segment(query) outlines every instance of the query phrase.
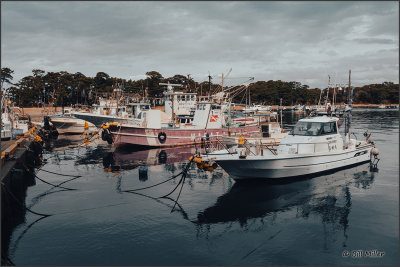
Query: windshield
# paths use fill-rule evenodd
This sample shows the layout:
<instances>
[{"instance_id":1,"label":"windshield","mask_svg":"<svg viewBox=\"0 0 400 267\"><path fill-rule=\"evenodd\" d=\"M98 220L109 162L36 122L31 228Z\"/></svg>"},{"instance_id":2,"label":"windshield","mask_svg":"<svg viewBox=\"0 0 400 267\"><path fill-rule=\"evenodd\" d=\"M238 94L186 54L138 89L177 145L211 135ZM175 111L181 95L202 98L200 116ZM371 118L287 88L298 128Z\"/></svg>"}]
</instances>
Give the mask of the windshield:
<instances>
[{"instance_id":1,"label":"windshield","mask_svg":"<svg viewBox=\"0 0 400 267\"><path fill-rule=\"evenodd\" d=\"M316 136L330 134L336 134L337 132L336 123L334 122L323 123L319 122L298 122L294 128L292 132L293 135L312 136Z\"/></svg>"}]
</instances>

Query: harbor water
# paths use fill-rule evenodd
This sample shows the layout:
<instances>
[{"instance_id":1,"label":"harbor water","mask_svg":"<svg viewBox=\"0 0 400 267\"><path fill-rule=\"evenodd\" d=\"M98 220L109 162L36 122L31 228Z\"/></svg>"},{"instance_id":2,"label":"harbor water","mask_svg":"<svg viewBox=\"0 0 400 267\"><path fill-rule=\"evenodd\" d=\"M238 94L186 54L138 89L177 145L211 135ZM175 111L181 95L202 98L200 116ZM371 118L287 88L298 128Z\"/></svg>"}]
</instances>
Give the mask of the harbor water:
<instances>
[{"instance_id":1,"label":"harbor water","mask_svg":"<svg viewBox=\"0 0 400 267\"><path fill-rule=\"evenodd\" d=\"M211 172L205 172L193 164L190 168L176 206L174 204L179 192L179 188L166 198L158 198L171 192L178 184L181 176L154 187L138 191L129 190L150 186L164 181L181 172L188 162L188 158L196 151L194 147L159 149L136 151L131 148L113 151L111 146L94 141L88 146L72 146L82 142L61 136L44 151L42 168L36 171L37 177L54 184L62 183L63 188L55 188L36 179L36 185L28 187L25 202L26 207L35 212L52 215L45 218L27 211L23 222L16 227L7 241L9 260L18 265L231 265L399 265L399 110L355 109L353 113L352 130L358 139L364 139L363 134L367 129L380 152L378 170L371 170L369 163L323 175L297 180L278 182L261 181L237 183L219 167ZM289 128L302 116L291 112L284 112L284 128ZM50 173L46 171L67 175L82 175L78 178Z\"/></svg>"}]
</instances>

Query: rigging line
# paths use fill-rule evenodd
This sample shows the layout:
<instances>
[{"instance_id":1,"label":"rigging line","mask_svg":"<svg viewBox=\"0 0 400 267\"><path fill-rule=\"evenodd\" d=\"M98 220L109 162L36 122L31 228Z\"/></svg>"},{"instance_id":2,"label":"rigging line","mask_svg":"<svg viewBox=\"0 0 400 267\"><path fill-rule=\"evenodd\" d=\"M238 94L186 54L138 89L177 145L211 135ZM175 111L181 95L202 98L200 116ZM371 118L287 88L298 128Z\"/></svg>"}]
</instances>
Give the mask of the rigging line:
<instances>
[{"instance_id":1,"label":"rigging line","mask_svg":"<svg viewBox=\"0 0 400 267\"><path fill-rule=\"evenodd\" d=\"M168 196L174 192L179 185L184 179L184 177L186 177L187 172L193 160L195 155L193 155L190 160L188 164L187 164L182 172L181 171L182 176L180 180L173 190L169 193L159 198L162 198Z\"/></svg>"},{"instance_id":2,"label":"rigging line","mask_svg":"<svg viewBox=\"0 0 400 267\"><path fill-rule=\"evenodd\" d=\"M70 175L58 173L42 169L39 169L37 170L42 171L58 175L63 176L73 177L78 178L83 176L80 175Z\"/></svg>"},{"instance_id":3,"label":"rigging line","mask_svg":"<svg viewBox=\"0 0 400 267\"><path fill-rule=\"evenodd\" d=\"M30 203L29 208L31 208L39 202L43 197L54 193L66 191L71 191L69 190L61 189L61 190L49 192L54 188L52 188L48 190L43 193L40 194L31 199L31 205Z\"/></svg>"},{"instance_id":4,"label":"rigging line","mask_svg":"<svg viewBox=\"0 0 400 267\"><path fill-rule=\"evenodd\" d=\"M146 189L151 188L156 186L167 182L177 177L183 173L183 171L179 173L178 174L171 177L171 178L159 183L155 184L154 185L141 188L128 190L124 190L121 192L132 192Z\"/></svg>"},{"instance_id":5,"label":"rigging line","mask_svg":"<svg viewBox=\"0 0 400 267\"><path fill-rule=\"evenodd\" d=\"M182 174L182 176L179 181L178 183L174 188L174 189L167 194L160 197L158 198L163 198L168 196L172 194L177 188L181 183L183 179L184 174Z\"/></svg>"},{"instance_id":6,"label":"rigging line","mask_svg":"<svg viewBox=\"0 0 400 267\"><path fill-rule=\"evenodd\" d=\"M148 195L136 192L129 192L129 193L135 194L152 199L153 200L170 208L173 206L166 203L165 203L158 198L153 197ZM184 219L189 220L189 221L194 223L195 221L190 219L187 213L186 212L178 202L177 205L178 205L180 210L179 210L182 215ZM168 199L166 200L175 201L172 198L168 197L164 197L163 199Z\"/></svg>"},{"instance_id":7,"label":"rigging line","mask_svg":"<svg viewBox=\"0 0 400 267\"><path fill-rule=\"evenodd\" d=\"M64 184L68 182L79 178L83 176L75 176L77 177L72 178L58 184L58 186Z\"/></svg>"},{"instance_id":8,"label":"rigging line","mask_svg":"<svg viewBox=\"0 0 400 267\"><path fill-rule=\"evenodd\" d=\"M40 217L40 218L36 220L26 227L26 228L19 236L14 243L14 244L10 250L10 254L13 255L14 255L16 248L17 250L18 244L19 242L29 229L35 224L46 217Z\"/></svg>"},{"instance_id":9,"label":"rigging line","mask_svg":"<svg viewBox=\"0 0 400 267\"><path fill-rule=\"evenodd\" d=\"M182 184L178 195L176 199L173 207L171 211L171 213L173 212L178 200L179 200L179 198L181 194L183 187L186 177L186 173L184 173L182 178L183 178Z\"/></svg>"},{"instance_id":10,"label":"rigging line","mask_svg":"<svg viewBox=\"0 0 400 267\"><path fill-rule=\"evenodd\" d=\"M68 188L53 184L46 181L42 179L35 174L34 175L38 180L42 181L42 182L52 186L55 187L61 188L67 190L78 190L76 189Z\"/></svg>"},{"instance_id":11,"label":"rigging line","mask_svg":"<svg viewBox=\"0 0 400 267\"><path fill-rule=\"evenodd\" d=\"M265 241L263 242L255 248L249 252L238 261L240 261L246 258L251 254L261 247L262 246L267 242L275 237L281 232L283 231L281 230L278 231L278 232L271 236Z\"/></svg>"},{"instance_id":12,"label":"rigging line","mask_svg":"<svg viewBox=\"0 0 400 267\"><path fill-rule=\"evenodd\" d=\"M45 217L52 216L51 214L44 214L33 211L21 203L18 199L12 192L8 190L6 185L4 183L0 183L2 184L5 191L6 192L10 194L10 195L21 207L34 214Z\"/></svg>"}]
</instances>

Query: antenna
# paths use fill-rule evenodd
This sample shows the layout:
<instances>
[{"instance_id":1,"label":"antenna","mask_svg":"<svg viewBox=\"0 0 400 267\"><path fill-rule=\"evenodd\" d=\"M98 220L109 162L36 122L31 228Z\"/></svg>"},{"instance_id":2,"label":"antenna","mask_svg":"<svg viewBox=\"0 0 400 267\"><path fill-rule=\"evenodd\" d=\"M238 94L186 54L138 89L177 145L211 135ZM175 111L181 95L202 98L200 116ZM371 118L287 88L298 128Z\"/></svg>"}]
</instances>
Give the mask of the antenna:
<instances>
[{"instance_id":1,"label":"antenna","mask_svg":"<svg viewBox=\"0 0 400 267\"><path fill-rule=\"evenodd\" d=\"M211 80L212 78L209 71L208 70L209 74L208 76L209 80L209 97L211 93Z\"/></svg>"}]
</instances>

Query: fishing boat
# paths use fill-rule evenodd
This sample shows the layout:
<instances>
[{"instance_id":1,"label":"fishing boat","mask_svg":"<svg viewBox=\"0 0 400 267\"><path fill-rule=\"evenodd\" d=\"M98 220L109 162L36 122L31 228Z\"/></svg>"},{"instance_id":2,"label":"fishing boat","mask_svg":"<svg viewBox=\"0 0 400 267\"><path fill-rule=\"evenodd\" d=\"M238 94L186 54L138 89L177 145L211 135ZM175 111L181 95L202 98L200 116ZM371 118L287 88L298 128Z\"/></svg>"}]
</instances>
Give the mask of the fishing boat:
<instances>
[{"instance_id":1,"label":"fishing boat","mask_svg":"<svg viewBox=\"0 0 400 267\"><path fill-rule=\"evenodd\" d=\"M6 113L2 113L1 116L1 141L5 141L10 140L12 135L11 128L11 123L8 118L8 114Z\"/></svg>"},{"instance_id":2,"label":"fishing boat","mask_svg":"<svg viewBox=\"0 0 400 267\"><path fill-rule=\"evenodd\" d=\"M150 108L149 104L142 105L141 103L132 104L130 109L125 105L121 105L117 99L107 99L99 98L99 103L93 105L91 110L85 111L72 111L71 114L75 117L91 123L95 125L96 127L100 127L103 123L112 122L120 122L118 123L126 122L133 118L132 112L128 111L140 112L142 108Z\"/></svg>"},{"instance_id":3,"label":"fishing boat","mask_svg":"<svg viewBox=\"0 0 400 267\"><path fill-rule=\"evenodd\" d=\"M197 102L194 109L190 109L190 114L183 117L176 116L175 101L171 101L171 116L165 112L153 109L141 112L138 117L126 123L115 123L105 126L102 136L103 140L118 146L129 144L133 145L151 147L163 147L189 145L202 142L202 139L206 138L239 134L245 134L252 135L259 132L259 125L260 121L241 123L235 123L230 120L230 109L232 97L248 88L248 84L234 88L223 89L221 85L221 90ZM180 95L176 92L172 94L165 95ZM230 90L229 94L226 90ZM181 97L180 101L184 101ZM180 119L184 120L184 124Z\"/></svg>"},{"instance_id":4,"label":"fishing boat","mask_svg":"<svg viewBox=\"0 0 400 267\"><path fill-rule=\"evenodd\" d=\"M241 111L244 113L250 113L263 112L267 112L271 111L272 107L270 106L253 105L252 106L246 107Z\"/></svg>"},{"instance_id":5,"label":"fishing boat","mask_svg":"<svg viewBox=\"0 0 400 267\"><path fill-rule=\"evenodd\" d=\"M28 132L29 128L30 121L29 116L16 112L16 109L20 109L18 107L14 107L10 99L3 95L1 102L1 140L15 139L19 136L21 136Z\"/></svg>"},{"instance_id":6,"label":"fishing boat","mask_svg":"<svg viewBox=\"0 0 400 267\"><path fill-rule=\"evenodd\" d=\"M57 130L59 134L82 134L86 131L87 132L95 132L98 128L93 124L84 120L74 117L70 109L66 109L63 113L54 115L50 117L50 121ZM85 130L85 122L88 124L89 128Z\"/></svg>"},{"instance_id":7,"label":"fishing boat","mask_svg":"<svg viewBox=\"0 0 400 267\"><path fill-rule=\"evenodd\" d=\"M233 151L229 149L225 149L211 152L204 155L205 160L209 162L214 161L219 165L236 180L257 179L271 179L301 177L344 168L370 161L372 168L377 168L378 158L379 151L370 140L370 134L365 133L366 141L361 141L350 138L350 132L353 90L351 88L351 71L349 71L348 102L344 117L345 123L344 137L342 137L338 130L340 125L338 124L339 118L335 117L322 116L316 117L309 117L299 120L292 131L282 139L279 145L276 149L260 145L260 149L254 152L243 145L238 147Z\"/></svg>"},{"instance_id":8,"label":"fishing boat","mask_svg":"<svg viewBox=\"0 0 400 267\"><path fill-rule=\"evenodd\" d=\"M150 110L141 112L138 117L128 123L114 124L110 124L107 132L111 134L114 145L119 146L127 144L151 147L162 147L188 145L200 142L202 137L213 137L234 134L247 134L251 135L260 131L257 123L247 124L243 126L237 125L227 125L224 113L227 106L209 102L203 102L197 104L196 110L194 110L193 121L190 123L182 124L178 123L174 120L170 121L167 117L163 117L164 113L159 110Z\"/></svg>"},{"instance_id":9,"label":"fishing boat","mask_svg":"<svg viewBox=\"0 0 400 267\"><path fill-rule=\"evenodd\" d=\"M369 141L369 135L366 141L359 141L355 139L351 139L347 136L343 139L338 130L338 118L334 117L321 116L319 117L312 117L299 120L291 133L281 139L280 143L276 150L268 148L262 147L259 154L250 153L245 147L239 147L233 152L227 150L223 151L216 151L207 155L208 159L214 161L236 180L251 179L272 179L303 176L360 164L371 160L371 153L378 153L373 143Z\"/></svg>"}]
</instances>

